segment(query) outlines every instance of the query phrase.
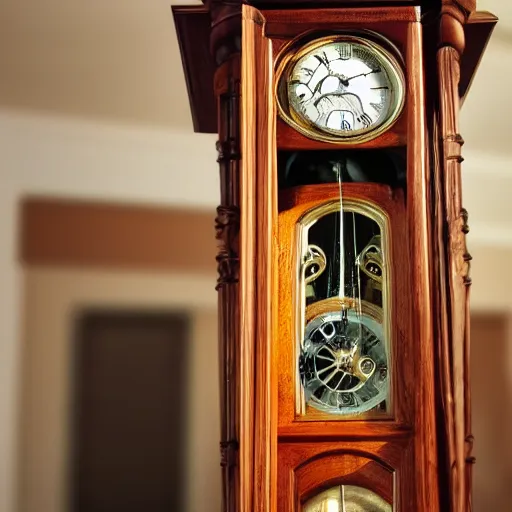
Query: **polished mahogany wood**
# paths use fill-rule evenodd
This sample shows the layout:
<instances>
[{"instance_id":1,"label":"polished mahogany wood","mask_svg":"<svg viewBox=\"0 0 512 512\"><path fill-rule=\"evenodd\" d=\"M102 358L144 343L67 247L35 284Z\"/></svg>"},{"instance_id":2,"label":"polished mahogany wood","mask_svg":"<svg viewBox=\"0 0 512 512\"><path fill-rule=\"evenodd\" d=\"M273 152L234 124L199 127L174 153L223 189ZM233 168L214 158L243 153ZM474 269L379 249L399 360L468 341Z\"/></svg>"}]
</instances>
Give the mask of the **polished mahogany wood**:
<instances>
[{"instance_id":1,"label":"polished mahogany wood","mask_svg":"<svg viewBox=\"0 0 512 512\"><path fill-rule=\"evenodd\" d=\"M277 61L297 39L301 35L311 33L328 34L342 30L359 29L363 26L365 30L377 32L389 41L401 55L397 55L399 61L403 61L407 38L407 22L419 21L418 9L412 8L405 8L342 9L317 9L313 11L304 9L288 10L267 10L262 12L265 17L265 35L273 40L274 57ZM407 138L407 127L408 117L407 103L396 122L386 131L374 139L362 143L344 144L340 147L344 149L372 149L405 146ZM277 126L277 144L280 149L289 150L332 149L335 144L316 140L300 133L278 117Z\"/></svg>"},{"instance_id":2,"label":"polished mahogany wood","mask_svg":"<svg viewBox=\"0 0 512 512\"><path fill-rule=\"evenodd\" d=\"M382 35L395 38L403 32L406 22L420 22L420 13L418 8L410 7L348 8L339 5L336 9L321 8L309 9L300 9L262 10L265 17L265 33L267 37L279 39L284 38L292 38L311 30L318 31L338 31L346 27L355 28L364 28L368 30L378 30Z\"/></svg>"},{"instance_id":3,"label":"polished mahogany wood","mask_svg":"<svg viewBox=\"0 0 512 512\"><path fill-rule=\"evenodd\" d=\"M460 69L459 94L462 106L466 97L470 90L471 86L492 33L499 19L489 12L477 12L472 13L464 26L465 40L465 49L461 56Z\"/></svg>"},{"instance_id":4,"label":"polished mahogany wood","mask_svg":"<svg viewBox=\"0 0 512 512\"><path fill-rule=\"evenodd\" d=\"M415 6L421 4L428 7L433 2L430 0L394 0L390 3L390 0L322 0L322 7L326 6L333 7L340 7L357 8L367 6L374 7L387 6L391 3L396 6ZM246 3L256 6L260 9L274 9L285 8L289 9L293 7L311 7L311 0L251 0Z\"/></svg>"},{"instance_id":5,"label":"polished mahogany wood","mask_svg":"<svg viewBox=\"0 0 512 512\"><path fill-rule=\"evenodd\" d=\"M277 313L273 303L277 288L277 249L276 238L277 216L277 155L275 139L275 104L273 98L273 66L270 40L264 37L262 14L254 8L245 5L242 10L243 37L242 42L242 106L241 113L242 125L241 144L242 154L241 199L243 207L241 217L241 272L240 295L241 323L240 343L241 349L241 372L239 376L241 401L240 406L240 475L241 481L240 512L265 512L275 510L275 483L277 469L276 396L274 389L275 370L272 366L272 352L274 344Z\"/></svg>"},{"instance_id":6,"label":"polished mahogany wood","mask_svg":"<svg viewBox=\"0 0 512 512\"><path fill-rule=\"evenodd\" d=\"M397 297L408 297L407 303L401 308L393 304L393 336L395 363L395 376L399 374L398 388L402 393L393 396L396 408L394 421L382 426L382 422L370 421L350 426L350 422L323 421L319 418L306 422L295 417L294 381L295 377L293 354L291 349L280 351L276 365L280 364L279 385L279 434L300 439L313 436L317 439L324 435L334 438L345 435L360 439L366 437L401 437L410 427L414 433L414 470L418 476L412 496L405 496L403 489L397 490L404 500L415 500L416 510L439 511L434 376L434 363L433 317L431 309L423 306L431 302L430 287L429 226L429 175L427 171L428 156L425 127L424 75L421 24L413 17L409 21L405 13L401 17L398 8L389 12L393 22L404 18L403 26L391 37L405 49L405 61L407 92L407 207L402 203L402 214L395 216L405 222L403 235L398 237L402 244L398 247L393 246L393 259L399 270L392 284L392 301ZM286 285L292 275L293 263L286 259L295 251L287 246L288 240L293 240L292 227L282 230L283 223L295 224L298 218L315 204L315 199L304 198L297 208L303 208L290 220L285 220L288 212L280 213L281 272L280 293L280 346L293 346L292 297ZM319 187L313 187L318 190L316 205L327 199L326 191ZM368 185L361 196L371 200L374 187ZM372 19L387 19L382 10L367 16ZM400 223L391 221L391 229L400 232ZM387 203L383 208L391 217L392 207ZM332 186L333 198L339 194L337 187ZM294 29L289 29L290 34L279 33L288 37L295 35ZM311 21L304 19L305 28L311 28ZM390 28L384 21L382 31ZM283 275L283 269L288 269L288 276ZM409 251L415 256L408 260ZM347 183L345 191L352 190ZM292 12L290 19L298 15ZM409 14L417 14L414 9ZM324 25L316 25L321 30ZM269 12L270 17L277 15ZM407 391L412 391L410 398Z\"/></svg>"},{"instance_id":7,"label":"polished mahogany wood","mask_svg":"<svg viewBox=\"0 0 512 512\"><path fill-rule=\"evenodd\" d=\"M440 271L437 277L441 283L438 299L443 321L438 327L440 348L439 354L443 434L445 450L444 464L448 480L447 492L449 511L454 512L471 511L472 465L474 461L472 454L473 437L471 433L471 407L469 371L469 286L471 282L469 275L471 257L467 250L465 238L468 228L468 215L462 204L461 149L464 141L458 130L459 108L460 56L464 50L465 42L462 26L463 16L453 16L453 9L442 10L440 38L443 46L437 52L439 111L435 126L436 144L435 189L443 222L439 227L447 235L437 238L435 248L440 258Z\"/></svg>"},{"instance_id":8,"label":"polished mahogany wood","mask_svg":"<svg viewBox=\"0 0 512 512\"><path fill-rule=\"evenodd\" d=\"M421 477L417 487L417 510L439 511L439 487L437 467L437 442L434 380L435 370L433 326L433 311L429 306L432 300L431 279L430 238L429 225L431 213L430 206L430 175L428 171L429 153L426 142L426 106L424 85L425 81L422 45L422 26L418 24L409 24L409 43L407 53L407 67L409 71L409 98L410 118L408 138L407 169L407 202L410 208L408 219L410 250L413 256L412 277L412 287L410 295L411 305L414 311L413 330L416 346L416 364L417 372L415 418L415 466L421 468Z\"/></svg>"},{"instance_id":9,"label":"polished mahogany wood","mask_svg":"<svg viewBox=\"0 0 512 512\"><path fill-rule=\"evenodd\" d=\"M280 118L277 121L277 143L281 150L311 150L332 149L334 144L331 142L324 142L312 139L305 136L295 130ZM405 146L406 142L407 120L407 107L404 110L395 124L388 130L376 138L372 140L358 144L345 144L338 146L344 149L374 149Z\"/></svg>"},{"instance_id":10,"label":"polished mahogany wood","mask_svg":"<svg viewBox=\"0 0 512 512\"><path fill-rule=\"evenodd\" d=\"M213 87L213 77L215 70L214 62L210 53L210 14L205 6L172 6L172 10L178 39L191 110L194 132L217 133L217 110Z\"/></svg>"},{"instance_id":11,"label":"polished mahogany wood","mask_svg":"<svg viewBox=\"0 0 512 512\"><path fill-rule=\"evenodd\" d=\"M353 441L349 442L327 442L279 443L279 462L280 470L278 478L279 495L278 510L299 512L303 503L321 491L340 484L362 486L380 495L397 510L415 510L413 495L415 475L406 473L406 468L413 464L413 453L411 440L403 440L391 443L384 441ZM394 492L395 486L406 491L402 493Z\"/></svg>"}]
</instances>

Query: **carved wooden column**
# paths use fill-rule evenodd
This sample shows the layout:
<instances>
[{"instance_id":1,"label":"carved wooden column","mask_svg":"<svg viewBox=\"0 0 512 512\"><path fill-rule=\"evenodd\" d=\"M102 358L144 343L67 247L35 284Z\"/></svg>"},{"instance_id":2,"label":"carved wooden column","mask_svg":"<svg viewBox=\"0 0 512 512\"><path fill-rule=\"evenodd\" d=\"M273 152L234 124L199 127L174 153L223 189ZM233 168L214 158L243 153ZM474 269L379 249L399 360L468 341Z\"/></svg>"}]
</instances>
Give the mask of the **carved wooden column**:
<instances>
[{"instance_id":1,"label":"carved wooden column","mask_svg":"<svg viewBox=\"0 0 512 512\"><path fill-rule=\"evenodd\" d=\"M437 239L439 255L438 295L440 319L439 338L439 371L443 417L444 445L440 453L440 465L444 460L449 488L445 494L444 508L453 512L471 512L471 466L474 462L471 452L472 448L469 369L469 262L471 258L466 248L465 236L468 231L466 210L462 207L461 152L463 140L459 132L459 85L461 68L460 61L465 46L464 27L468 14L474 7L474 2L461 0L460 4L445 0L442 7L439 29L440 41L437 57L437 69L439 84L439 121L435 131L439 146L439 165L434 166L438 174L435 178L439 217Z\"/></svg>"},{"instance_id":2,"label":"carved wooden column","mask_svg":"<svg viewBox=\"0 0 512 512\"><path fill-rule=\"evenodd\" d=\"M240 203L239 181L240 163L240 63L241 7L239 3L224 3L213 1L208 5L212 21L211 38L211 51L217 67L214 79L214 87L218 110L218 130L219 138L217 144L220 178L221 198L216 220L216 236L219 242L219 251L217 257L218 268L219 350L220 376L221 427L222 512L237 512L239 508L239 472L238 468L239 448L239 371L240 359L239 332L240 328L239 305L239 249Z\"/></svg>"}]
</instances>

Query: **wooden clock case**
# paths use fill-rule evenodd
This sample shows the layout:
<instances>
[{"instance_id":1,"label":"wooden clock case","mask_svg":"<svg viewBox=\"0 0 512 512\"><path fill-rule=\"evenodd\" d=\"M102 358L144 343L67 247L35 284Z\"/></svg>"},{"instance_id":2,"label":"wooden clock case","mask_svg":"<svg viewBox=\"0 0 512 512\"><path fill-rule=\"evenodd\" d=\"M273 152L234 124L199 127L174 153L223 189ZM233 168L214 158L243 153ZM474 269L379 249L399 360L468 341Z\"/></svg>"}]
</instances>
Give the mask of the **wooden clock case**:
<instances>
[{"instance_id":1,"label":"wooden clock case","mask_svg":"<svg viewBox=\"0 0 512 512\"><path fill-rule=\"evenodd\" d=\"M196 129L203 131L218 130L221 198L216 226L219 242L219 306L222 419L223 510L230 512L299 512L304 502L322 490L338 484L362 486L382 496L397 511L471 511L471 454L468 311L469 257L464 244L468 218L460 200L461 138L458 129L458 112L496 20L492 15L475 12L474 0L431 2L326 2L318 8L286 2L248 5L211 1L206 8L174 8ZM327 33L341 29L373 30L391 41L402 54L406 85L405 107L395 125L373 140L356 145L362 151L401 148L406 156L406 186L401 189L368 183L345 184L344 197L370 200L388 215L390 231L391 275L392 414L384 420L335 421L322 417L305 420L296 413L293 284L294 225L307 209L340 196L337 188L330 185L303 186L285 190L278 189L278 151L332 149L333 144L307 138L282 121L277 115L275 91L275 65L283 46L309 32ZM211 73L217 105L204 108L208 94L202 81ZM194 27L207 27L209 18L209 40L194 38ZM216 122L208 110L218 113Z\"/></svg>"},{"instance_id":2,"label":"wooden clock case","mask_svg":"<svg viewBox=\"0 0 512 512\"><path fill-rule=\"evenodd\" d=\"M391 295L392 299L391 340L394 366L391 372L394 409L389 420L336 421L324 415L315 420L302 418L295 413L296 352L293 333L296 314L292 292L295 283L292 257L297 251L294 235L296 222L305 211L339 197L338 185L313 185L277 192L279 207L288 201L288 208L277 212L278 275L278 322L272 333L273 363L271 367L278 382L277 457L277 511L299 510L302 503L321 489L344 483L365 487L386 498L396 511L417 509L418 488L437 478L437 473L427 474L428 461L420 462L429 453L435 453L435 446L426 432L435 429L433 416L427 413L433 406L433 376L432 337L422 326L431 324L430 312L421 306L428 295L428 261L423 249L427 244L418 226L426 225L425 196L424 187L427 161L423 144L425 137L423 91L422 38L418 9L413 7L372 8L316 9L313 17L303 10L252 12L245 8L246 16L261 16L265 22L262 37L272 42L272 68L283 47L295 38L311 31L327 33L342 29L349 31L367 30L379 33L397 47L403 56L406 87L405 107L396 123L380 136L366 143L344 145L342 149L372 150L393 147L403 147L407 155L407 192L371 182L343 185L344 199L369 200L388 214L391 236ZM276 150L327 150L340 149L331 143L315 141L297 132L278 117L276 123ZM256 101L256 110L272 107ZM415 263L409 256L410 251L418 255ZM261 74L261 69L256 69L252 81Z\"/></svg>"}]
</instances>

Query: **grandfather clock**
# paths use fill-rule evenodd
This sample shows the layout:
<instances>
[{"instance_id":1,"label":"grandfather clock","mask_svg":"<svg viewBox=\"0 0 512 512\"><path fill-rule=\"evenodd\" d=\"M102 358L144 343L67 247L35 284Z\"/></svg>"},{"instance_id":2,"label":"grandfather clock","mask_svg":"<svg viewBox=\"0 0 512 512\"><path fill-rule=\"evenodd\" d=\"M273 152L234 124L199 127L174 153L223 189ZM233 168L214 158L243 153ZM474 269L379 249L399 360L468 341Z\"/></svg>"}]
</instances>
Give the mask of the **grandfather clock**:
<instances>
[{"instance_id":1,"label":"grandfather clock","mask_svg":"<svg viewBox=\"0 0 512 512\"><path fill-rule=\"evenodd\" d=\"M470 257L466 249L467 215L461 203L461 137L458 127L459 111L497 18L476 11L475 0L411 1L328 0L324 2L211 0L205 7L174 7L174 11L196 131L218 132L221 198L217 219L222 432L223 512L464 512L471 510L472 437L470 423L468 297Z\"/></svg>"}]
</instances>

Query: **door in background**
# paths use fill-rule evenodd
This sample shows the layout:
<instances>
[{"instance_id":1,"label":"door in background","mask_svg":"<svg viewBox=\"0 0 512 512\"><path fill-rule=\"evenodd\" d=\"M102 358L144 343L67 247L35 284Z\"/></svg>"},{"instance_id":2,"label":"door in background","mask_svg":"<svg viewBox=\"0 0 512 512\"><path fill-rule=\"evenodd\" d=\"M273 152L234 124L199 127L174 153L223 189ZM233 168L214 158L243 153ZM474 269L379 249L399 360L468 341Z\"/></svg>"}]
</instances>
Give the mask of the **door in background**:
<instances>
[{"instance_id":1,"label":"door in background","mask_svg":"<svg viewBox=\"0 0 512 512\"><path fill-rule=\"evenodd\" d=\"M186 316L173 314L122 313L97 311L84 314L78 322L74 361L74 398L72 452L71 512L177 512L183 509L185 468L184 449L186 444L185 405L188 360L187 352L190 335L189 322Z\"/></svg>"}]
</instances>

